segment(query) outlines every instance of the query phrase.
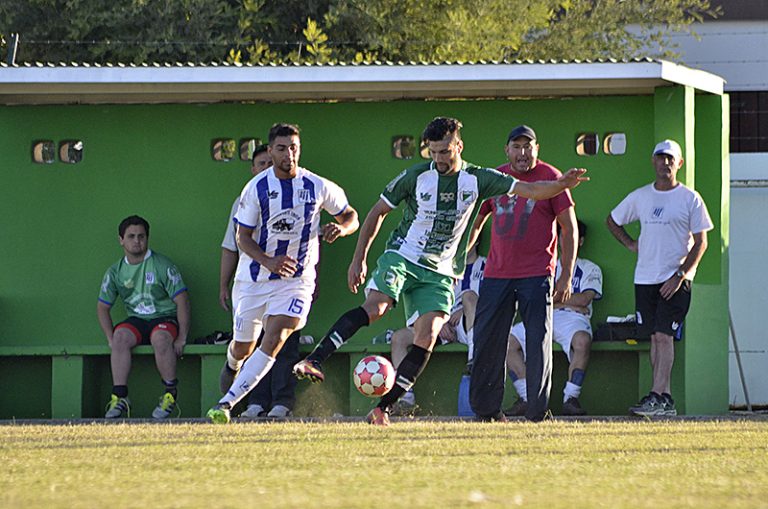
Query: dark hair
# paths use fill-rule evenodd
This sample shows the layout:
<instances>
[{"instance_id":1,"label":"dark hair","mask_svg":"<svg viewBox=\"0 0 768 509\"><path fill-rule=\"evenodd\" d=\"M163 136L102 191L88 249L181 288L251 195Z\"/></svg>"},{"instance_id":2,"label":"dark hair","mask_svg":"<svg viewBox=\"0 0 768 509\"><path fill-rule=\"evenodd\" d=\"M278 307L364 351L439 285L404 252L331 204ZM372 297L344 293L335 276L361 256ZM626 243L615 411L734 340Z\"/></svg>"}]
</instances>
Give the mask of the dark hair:
<instances>
[{"instance_id":1,"label":"dark hair","mask_svg":"<svg viewBox=\"0 0 768 509\"><path fill-rule=\"evenodd\" d=\"M254 150L252 156L251 161L253 164L257 156L267 151L269 145L265 144L261 144L256 146Z\"/></svg>"},{"instance_id":2,"label":"dark hair","mask_svg":"<svg viewBox=\"0 0 768 509\"><path fill-rule=\"evenodd\" d=\"M457 139L461 139L460 130L463 126L459 120L447 117L436 117L427 125L423 132L422 137L422 142L436 141L440 141L444 139L449 135L454 135Z\"/></svg>"},{"instance_id":3,"label":"dark hair","mask_svg":"<svg viewBox=\"0 0 768 509\"><path fill-rule=\"evenodd\" d=\"M577 219L578 238L586 237L587 228L586 224L581 221L582 220ZM558 235L560 234L561 228L559 223L557 223L557 231Z\"/></svg>"},{"instance_id":4,"label":"dark hair","mask_svg":"<svg viewBox=\"0 0 768 509\"><path fill-rule=\"evenodd\" d=\"M140 225L144 227L148 239L149 237L150 227L148 222L143 218L137 215L132 215L122 220L119 225L118 230L120 238L124 237L125 232L129 226L136 225Z\"/></svg>"},{"instance_id":5,"label":"dark hair","mask_svg":"<svg viewBox=\"0 0 768 509\"><path fill-rule=\"evenodd\" d=\"M299 127L293 124L281 123L275 123L270 129L268 137L268 142L270 146L277 137L284 136L291 136L296 135L297 137L300 133Z\"/></svg>"}]
</instances>

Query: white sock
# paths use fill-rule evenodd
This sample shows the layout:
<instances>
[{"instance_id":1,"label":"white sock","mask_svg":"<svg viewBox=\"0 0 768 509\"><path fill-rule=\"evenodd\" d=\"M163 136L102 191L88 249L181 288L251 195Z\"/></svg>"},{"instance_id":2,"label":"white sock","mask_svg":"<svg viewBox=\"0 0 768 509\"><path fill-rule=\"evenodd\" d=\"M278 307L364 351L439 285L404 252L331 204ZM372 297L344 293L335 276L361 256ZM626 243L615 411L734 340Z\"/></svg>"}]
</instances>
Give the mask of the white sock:
<instances>
[{"instance_id":1,"label":"white sock","mask_svg":"<svg viewBox=\"0 0 768 509\"><path fill-rule=\"evenodd\" d=\"M575 384L569 381L565 384L564 392L564 397L563 402L567 401L570 397L579 398L581 391L581 386Z\"/></svg>"},{"instance_id":2,"label":"white sock","mask_svg":"<svg viewBox=\"0 0 768 509\"><path fill-rule=\"evenodd\" d=\"M518 378L513 384L520 398L527 402L527 383L525 378Z\"/></svg>"},{"instance_id":3,"label":"white sock","mask_svg":"<svg viewBox=\"0 0 768 509\"><path fill-rule=\"evenodd\" d=\"M275 358L271 357L264 353L261 349L257 349L248 359L244 364L229 390L218 403L227 403L232 407L251 391L269 371L275 362Z\"/></svg>"},{"instance_id":4,"label":"white sock","mask_svg":"<svg viewBox=\"0 0 768 509\"><path fill-rule=\"evenodd\" d=\"M245 360L241 359L237 360L232 352L232 348L235 342L233 339L229 344L227 350L227 359L228 365L232 370L237 371L242 368L242 366Z\"/></svg>"}]
</instances>

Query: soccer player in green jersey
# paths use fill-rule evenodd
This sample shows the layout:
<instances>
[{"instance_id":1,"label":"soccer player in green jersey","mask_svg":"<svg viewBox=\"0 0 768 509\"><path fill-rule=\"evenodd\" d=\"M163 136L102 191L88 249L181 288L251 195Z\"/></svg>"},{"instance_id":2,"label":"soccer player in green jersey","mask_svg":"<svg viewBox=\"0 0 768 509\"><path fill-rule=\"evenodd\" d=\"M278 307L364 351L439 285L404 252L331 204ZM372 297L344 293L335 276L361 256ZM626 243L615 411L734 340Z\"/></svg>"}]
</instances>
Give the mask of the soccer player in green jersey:
<instances>
[{"instance_id":1,"label":"soccer player in green jersey","mask_svg":"<svg viewBox=\"0 0 768 509\"><path fill-rule=\"evenodd\" d=\"M156 362L165 390L152 414L155 419L164 419L175 411L177 394L176 359L183 351L189 330L190 312L187 289L177 268L168 258L148 248L149 224L145 219L134 215L123 220L118 227L120 245L126 255L108 269L103 279L97 305L98 320L111 348L111 360L113 387L111 399L107 407L106 418L130 417L127 381L131 366L131 349L140 344L152 344ZM127 319L113 326L110 310L118 297L122 298L128 315Z\"/></svg>"},{"instance_id":2,"label":"soccer player in green jersey","mask_svg":"<svg viewBox=\"0 0 768 509\"><path fill-rule=\"evenodd\" d=\"M414 326L414 345L398 367L395 386L367 416L368 422L375 425L389 425L389 409L414 383L427 364L438 335L450 312L454 297L452 287L454 279L462 277L465 267L468 227L476 215L478 205L487 198L503 194L514 194L535 199L547 199L586 180L584 169L571 169L558 180L543 182L523 182L494 170L477 166L462 160L463 142L460 135L461 123L454 118L438 117L428 124L422 135L423 142L427 144L432 162L411 166L390 182L365 219L348 272L348 286L354 294L366 278L368 252L386 216L402 202L406 204L402 220L391 234L384 252L366 287L366 298L363 305L347 312L336 322L309 356L294 366L295 376L319 383L324 380L321 363L361 328L379 319L402 299L408 325Z\"/></svg>"}]
</instances>

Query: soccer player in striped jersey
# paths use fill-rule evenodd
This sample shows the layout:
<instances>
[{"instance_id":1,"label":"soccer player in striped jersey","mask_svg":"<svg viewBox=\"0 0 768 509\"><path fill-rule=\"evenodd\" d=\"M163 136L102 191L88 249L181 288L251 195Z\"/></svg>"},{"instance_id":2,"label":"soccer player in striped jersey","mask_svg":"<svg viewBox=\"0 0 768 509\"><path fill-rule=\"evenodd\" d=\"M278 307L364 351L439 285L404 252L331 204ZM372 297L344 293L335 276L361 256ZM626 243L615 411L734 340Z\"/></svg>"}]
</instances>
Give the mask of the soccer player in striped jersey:
<instances>
[{"instance_id":1,"label":"soccer player in striped jersey","mask_svg":"<svg viewBox=\"0 0 768 509\"><path fill-rule=\"evenodd\" d=\"M487 168L482 168L462 160L463 142L460 135L461 123L453 118L437 117L426 126L422 138L429 151L432 162L418 164L402 172L389 183L364 221L348 273L348 286L354 294L366 278L368 252L386 216L401 203L406 203L402 220L392 233L385 249L366 287L366 299L362 306L346 312L332 327L309 356L294 367L296 376L318 382L325 380L321 364L359 329L379 319L402 299L407 325L414 327L414 345L398 367L395 386L367 416L368 423L388 426L390 407L412 387L428 361L440 330L447 319L454 301L453 280L464 276L468 229L483 199L502 194L515 194L536 199L546 199L587 180L584 169L572 169L555 182L520 182L515 178Z\"/></svg>"},{"instance_id":2,"label":"soccer player in striped jersey","mask_svg":"<svg viewBox=\"0 0 768 509\"><path fill-rule=\"evenodd\" d=\"M263 327L264 333L260 346L240 367L234 359L239 372L229 390L206 415L215 423L229 423L231 410L272 368L276 356L291 333L305 326L315 286L315 274L319 248L319 236L329 243L355 232L359 225L357 213L349 204L345 193L338 185L299 166L300 148L299 128L289 124L275 124L269 131L269 150L273 163L272 167L254 177L243 189L235 219L237 223L237 242L240 254L232 295L234 310L233 342L255 342ZM320 227L321 210L325 210L336 219Z\"/></svg>"}]
</instances>

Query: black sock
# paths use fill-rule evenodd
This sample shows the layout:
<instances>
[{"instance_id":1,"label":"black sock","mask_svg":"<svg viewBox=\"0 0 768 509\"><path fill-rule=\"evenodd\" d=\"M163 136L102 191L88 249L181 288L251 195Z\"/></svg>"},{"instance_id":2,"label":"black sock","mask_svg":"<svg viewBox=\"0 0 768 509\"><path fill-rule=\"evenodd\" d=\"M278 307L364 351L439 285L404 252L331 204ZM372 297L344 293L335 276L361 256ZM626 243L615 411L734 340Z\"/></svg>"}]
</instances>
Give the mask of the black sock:
<instances>
[{"instance_id":1,"label":"black sock","mask_svg":"<svg viewBox=\"0 0 768 509\"><path fill-rule=\"evenodd\" d=\"M165 388L165 392L169 393L176 399L177 395L177 391L178 379L175 379L170 381L162 380Z\"/></svg>"},{"instance_id":2,"label":"black sock","mask_svg":"<svg viewBox=\"0 0 768 509\"><path fill-rule=\"evenodd\" d=\"M412 387L426 366L431 355L431 352L417 345L413 345L398 367L396 373L395 384L391 390L381 398L378 407L387 410L406 392Z\"/></svg>"},{"instance_id":3,"label":"black sock","mask_svg":"<svg viewBox=\"0 0 768 509\"><path fill-rule=\"evenodd\" d=\"M362 327L369 325L369 318L367 313L361 306L348 311L340 317L306 359L317 362L323 362L331 355Z\"/></svg>"},{"instance_id":4,"label":"black sock","mask_svg":"<svg viewBox=\"0 0 768 509\"><path fill-rule=\"evenodd\" d=\"M112 394L113 394L119 398L126 398L128 395L128 389L127 385L113 385Z\"/></svg>"}]
</instances>

